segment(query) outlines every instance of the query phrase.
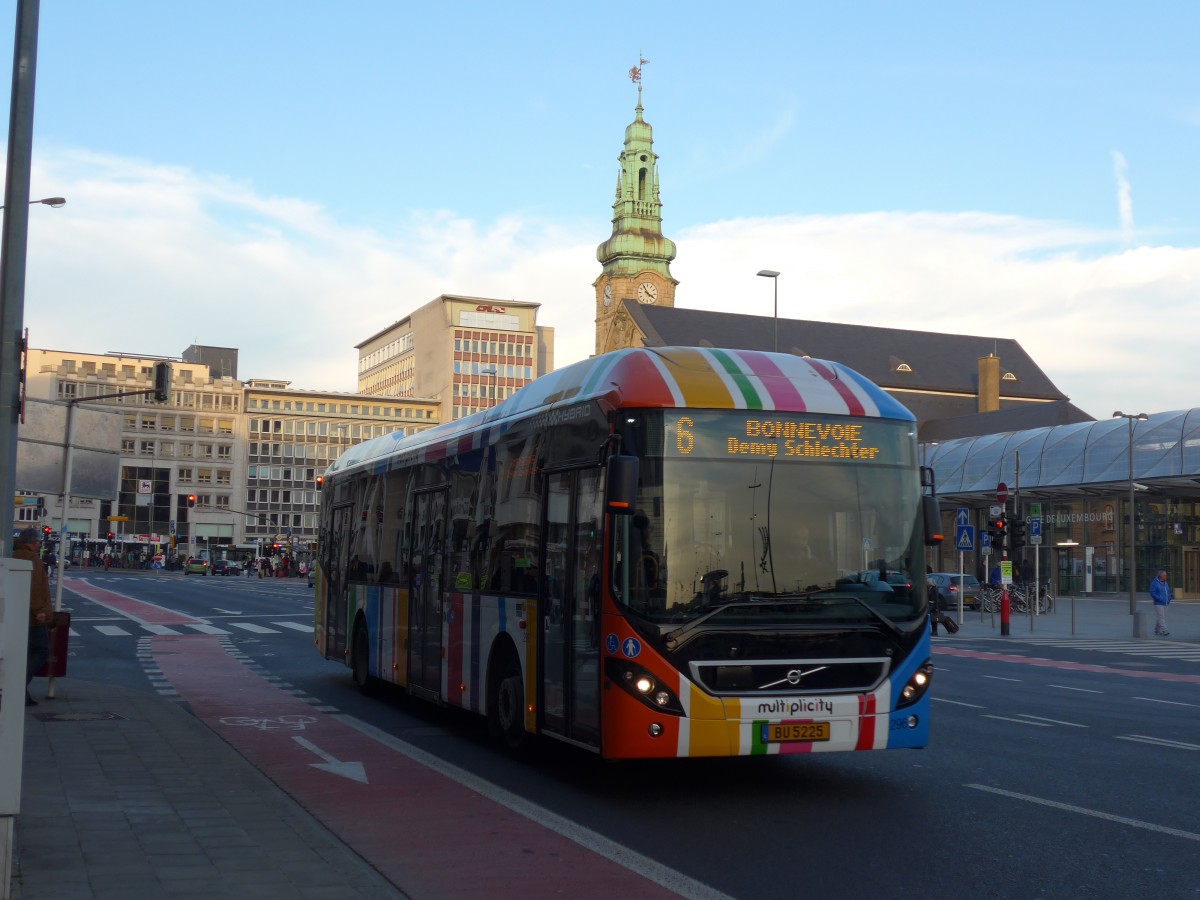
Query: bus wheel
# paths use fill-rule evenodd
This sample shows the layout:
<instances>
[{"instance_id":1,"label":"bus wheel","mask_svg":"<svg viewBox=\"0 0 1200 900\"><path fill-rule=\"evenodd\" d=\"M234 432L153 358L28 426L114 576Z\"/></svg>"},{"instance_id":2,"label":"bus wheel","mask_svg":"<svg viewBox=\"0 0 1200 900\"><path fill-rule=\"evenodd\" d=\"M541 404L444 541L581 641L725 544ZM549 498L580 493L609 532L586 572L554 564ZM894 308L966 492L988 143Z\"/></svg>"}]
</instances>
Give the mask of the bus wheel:
<instances>
[{"instance_id":1,"label":"bus wheel","mask_svg":"<svg viewBox=\"0 0 1200 900\"><path fill-rule=\"evenodd\" d=\"M488 713L490 732L499 738L507 750L515 754L521 754L528 748L530 736L524 729L524 693L522 677L515 664L510 663L495 680L492 687L492 695Z\"/></svg>"},{"instance_id":2,"label":"bus wheel","mask_svg":"<svg viewBox=\"0 0 1200 900\"><path fill-rule=\"evenodd\" d=\"M362 694L367 695L371 693L373 686L373 681L369 672L369 647L367 629L360 623L355 629L352 645L352 659L351 663L353 680Z\"/></svg>"}]
</instances>

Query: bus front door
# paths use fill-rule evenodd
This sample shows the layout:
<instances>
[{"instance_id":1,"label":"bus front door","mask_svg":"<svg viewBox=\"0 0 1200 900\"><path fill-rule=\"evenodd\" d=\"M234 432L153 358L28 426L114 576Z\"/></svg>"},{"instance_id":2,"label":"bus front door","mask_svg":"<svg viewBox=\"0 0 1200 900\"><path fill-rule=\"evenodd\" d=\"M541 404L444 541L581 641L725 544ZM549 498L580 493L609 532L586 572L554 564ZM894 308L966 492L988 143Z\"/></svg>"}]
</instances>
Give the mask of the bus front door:
<instances>
[{"instance_id":1,"label":"bus front door","mask_svg":"<svg viewBox=\"0 0 1200 900\"><path fill-rule=\"evenodd\" d=\"M410 621L408 659L409 690L431 698L440 697L442 665L442 598L445 562L445 534L448 506L448 491L443 489L415 494L413 501L411 543L409 550L409 611Z\"/></svg>"},{"instance_id":2,"label":"bus front door","mask_svg":"<svg viewBox=\"0 0 1200 900\"><path fill-rule=\"evenodd\" d=\"M588 746L598 747L600 738L599 691L600 680L599 625L600 603L601 509L599 469L548 474L541 560L546 567L539 607L541 614L541 698L542 730Z\"/></svg>"}]
</instances>

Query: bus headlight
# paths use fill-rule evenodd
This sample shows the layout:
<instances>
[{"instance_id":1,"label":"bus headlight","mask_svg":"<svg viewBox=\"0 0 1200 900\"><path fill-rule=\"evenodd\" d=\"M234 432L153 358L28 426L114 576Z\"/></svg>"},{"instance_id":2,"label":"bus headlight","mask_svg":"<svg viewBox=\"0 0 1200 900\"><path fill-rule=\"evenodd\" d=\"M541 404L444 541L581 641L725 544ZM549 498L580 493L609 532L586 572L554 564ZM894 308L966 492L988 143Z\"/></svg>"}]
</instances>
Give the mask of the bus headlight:
<instances>
[{"instance_id":1,"label":"bus headlight","mask_svg":"<svg viewBox=\"0 0 1200 900\"><path fill-rule=\"evenodd\" d=\"M933 672L933 664L928 660L916 669L901 690L897 705L897 709L914 704L922 698L927 691L930 684Z\"/></svg>"},{"instance_id":2,"label":"bus headlight","mask_svg":"<svg viewBox=\"0 0 1200 900\"><path fill-rule=\"evenodd\" d=\"M675 693L667 686L659 683L653 673L630 661L609 656L604 663L607 677L627 692L651 708L683 715L683 707Z\"/></svg>"}]
</instances>

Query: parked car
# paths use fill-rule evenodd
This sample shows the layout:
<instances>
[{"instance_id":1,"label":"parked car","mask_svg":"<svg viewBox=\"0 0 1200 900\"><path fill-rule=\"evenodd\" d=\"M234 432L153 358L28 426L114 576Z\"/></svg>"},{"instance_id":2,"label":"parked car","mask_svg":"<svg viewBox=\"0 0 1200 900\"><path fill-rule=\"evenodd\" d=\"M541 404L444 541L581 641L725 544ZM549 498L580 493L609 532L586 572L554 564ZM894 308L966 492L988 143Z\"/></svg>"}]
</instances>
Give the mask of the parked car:
<instances>
[{"instance_id":1,"label":"parked car","mask_svg":"<svg viewBox=\"0 0 1200 900\"><path fill-rule=\"evenodd\" d=\"M980 582L974 574L945 573L940 572L927 574L927 581L932 590L931 596L936 595L937 609L958 609L960 591L961 591L963 608L978 609L980 604Z\"/></svg>"},{"instance_id":2,"label":"parked car","mask_svg":"<svg viewBox=\"0 0 1200 900\"><path fill-rule=\"evenodd\" d=\"M239 565L235 562L226 560L218 560L212 564L211 571L212 575L218 575L227 576L240 574L241 570Z\"/></svg>"},{"instance_id":3,"label":"parked car","mask_svg":"<svg viewBox=\"0 0 1200 900\"><path fill-rule=\"evenodd\" d=\"M906 574L897 570L885 570L881 579L879 570L872 569L858 572L858 580L864 583L870 584L882 582L890 586L894 593L905 596L910 596L912 588L912 582Z\"/></svg>"},{"instance_id":4,"label":"parked car","mask_svg":"<svg viewBox=\"0 0 1200 900\"><path fill-rule=\"evenodd\" d=\"M184 565L184 575L192 574L209 575L209 561L199 558L193 557L187 559Z\"/></svg>"}]
</instances>

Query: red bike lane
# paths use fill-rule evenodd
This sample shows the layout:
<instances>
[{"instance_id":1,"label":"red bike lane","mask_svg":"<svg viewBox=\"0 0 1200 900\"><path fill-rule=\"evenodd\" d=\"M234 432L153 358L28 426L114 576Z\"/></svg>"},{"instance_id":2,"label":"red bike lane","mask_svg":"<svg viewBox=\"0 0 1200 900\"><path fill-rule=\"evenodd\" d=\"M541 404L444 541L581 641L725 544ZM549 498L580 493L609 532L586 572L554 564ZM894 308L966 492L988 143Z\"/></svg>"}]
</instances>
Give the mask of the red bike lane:
<instances>
[{"instance_id":1,"label":"red bike lane","mask_svg":"<svg viewBox=\"0 0 1200 900\"><path fill-rule=\"evenodd\" d=\"M152 637L152 653L157 667L198 717L406 894L415 897L635 896L641 898L676 897L676 892L427 767L278 688L232 657L215 636L199 635Z\"/></svg>"}]
</instances>

